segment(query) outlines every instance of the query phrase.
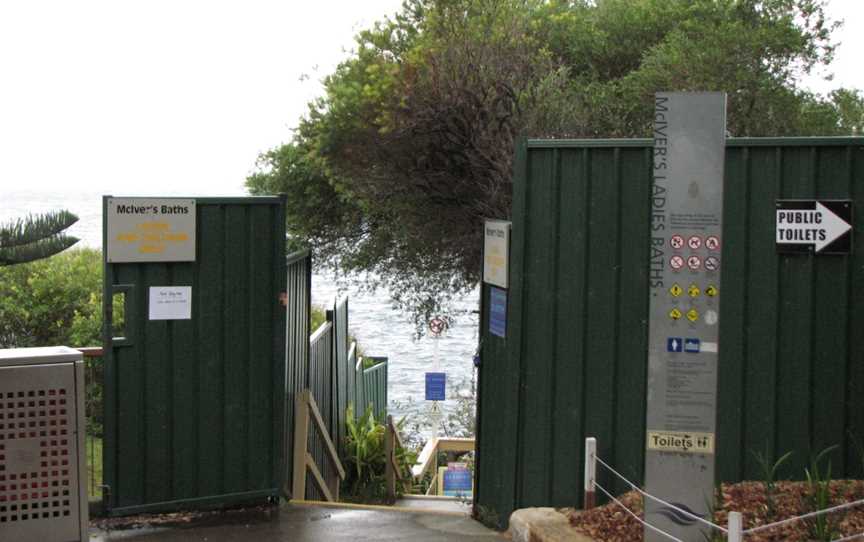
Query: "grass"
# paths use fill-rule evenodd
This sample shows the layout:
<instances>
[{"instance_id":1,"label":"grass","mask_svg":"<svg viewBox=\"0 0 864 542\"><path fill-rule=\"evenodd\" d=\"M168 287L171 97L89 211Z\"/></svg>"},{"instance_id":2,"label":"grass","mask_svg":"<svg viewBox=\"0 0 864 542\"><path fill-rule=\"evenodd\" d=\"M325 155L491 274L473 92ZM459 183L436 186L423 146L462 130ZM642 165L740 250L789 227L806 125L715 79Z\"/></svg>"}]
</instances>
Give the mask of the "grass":
<instances>
[{"instance_id":1,"label":"grass","mask_svg":"<svg viewBox=\"0 0 864 542\"><path fill-rule=\"evenodd\" d=\"M88 494L90 500L101 500L102 496L103 473L102 454L103 443L101 438L87 435L86 440L87 462L87 470L88 478L87 482Z\"/></svg>"}]
</instances>

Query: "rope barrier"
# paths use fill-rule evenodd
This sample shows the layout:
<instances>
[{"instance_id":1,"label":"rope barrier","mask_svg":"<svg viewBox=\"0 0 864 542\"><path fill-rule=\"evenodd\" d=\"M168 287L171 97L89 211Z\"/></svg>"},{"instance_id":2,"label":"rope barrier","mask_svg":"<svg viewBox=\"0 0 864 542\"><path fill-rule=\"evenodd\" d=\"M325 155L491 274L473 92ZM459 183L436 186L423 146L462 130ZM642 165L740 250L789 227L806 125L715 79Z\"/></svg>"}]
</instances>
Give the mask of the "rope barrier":
<instances>
[{"instance_id":1,"label":"rope barrier","mask_svg":"<svg viewBox=\"0 0 864 542\"><path fill-rule=\"evenodd\" d=\"M847 542L858 539L864 539L864 533L859 533L861 534L856 534L842 538L833 540L832 542Z\"/></svg>"},{"instance_id":2,"label":"rope barrier","mask_svg":"<svg viewBox=\"0 0 864 542\"><path fill-rule=\"evenodd\" d=\"M859 533L861 534L854 534L850 536L845 536L842 538L836 538L830 542L848 542L852 540L864 539L864 533Z\"/></svg>"},{"instance_id":3,"label":"rope barrier","mask_svg":"<svg viewBox=\"0 0 864 542\"><path fill-rule=\"evenodd\" d=\"M601 459L599 456L595 456L597 462L606 468L630 486L634 490L641 494L642 496L675 510L690 518L695 520L711 528L716 529L724 533L728 533L727 529L690 512L682 509L670 503L648 493L643 490L630 481ZM595 483L596 487L600 485Z\"/></svg>"},{"instance_id":4,"label":"rope barrier","mask_svg":"<svg viewBox=\"0 0 864 542\"><path fill-rule=\"evenodd\" d=\"M759 526L743 531L743 535L747 535L767 530L794 522L806 519L855 507L864 504L864 499L847 503L817 511L786 519L769 524Z\"/></svg>"},{"instance_id":5,"label":"rope barrier","mask_svg":"<svg viewBox=\"0 0 864 542\"><path fill-rule=\"evenodd\" d=\"M683 542L682 540L675 537L646 522L636 514L629 509L625 505L599 484L595 483L594 486L607 496L631 516L644 526L665 537L675 542Z\"/></svg>"},{"instance_id":6,"label":"rope barrier","mask_svg":"<svg viewBox=\"0 0 864 542\"><path fill-rule=\"evenodd\" d=\"M624 482L632 489L644 497L670 508L706 526L731 536L729 529L723 527L646 492L632 482L603 460L596 454L595 439L589 437L586 441L586 475L585 483L587 500L589 496L589 489L598 489L621 508L642 525L663 536L676 542L682 541L656 527L639 517L596 481L593 470L588 470L588 457L605 468ZM730 512L730 528L734 529L736 537L741 537L772 529L792 523L823 515L850 509L864 504L864 499L851 502L789 518L772 523L741 530L741 519L737 512ZM860 533L833 540L832 542L849 542L855 540L864 540L864 533ZM735 527L731 522L733 515L737 517ZM593 490L590 498L593 503Z\"/></svg>"}]
</instances>

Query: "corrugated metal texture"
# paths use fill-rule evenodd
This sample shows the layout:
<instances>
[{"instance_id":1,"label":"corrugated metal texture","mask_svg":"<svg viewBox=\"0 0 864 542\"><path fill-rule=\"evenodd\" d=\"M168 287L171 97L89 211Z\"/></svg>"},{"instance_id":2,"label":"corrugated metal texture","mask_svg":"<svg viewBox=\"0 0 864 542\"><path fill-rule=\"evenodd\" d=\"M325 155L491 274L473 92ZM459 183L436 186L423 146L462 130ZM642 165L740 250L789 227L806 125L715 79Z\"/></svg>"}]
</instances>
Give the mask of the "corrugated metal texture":
<instances>
[{"instance_id":1,"label":"corrugated metal texture","mask_svg":"<svg viewBox=\"0 0 864 542\"><path fill-rule=\"evenodd\" d=\"M732 141L727 156L723 294L718 420L718 471L723 480L760 478L754 452L777 456L792 450L794 454L779 476L800 478L811 456L829 446L840 446L830 457L834 477L862 476L861 454L852 442L864 438L864 336L854 331L864 328L864 240L860 234L864 229L864 140L847 141L815 140L811 144L763 146ZM777 255L774 250L774 204L776 199L852 199L854 207L854 245L852 256Z\"/></svg>"},{"instance_id":2,"label":"corrugated metal texture","mask_svg":"<svg viewBox=\"0 0 864 542\"><path fill-rule=\"evenodd\" d=\"M106 484L110 486L109 510L114 514L215 504L278 495L281 486L285 376L285 312L278 295L286 289L284 201L278 198L196 199L197 203L197 261L186 263L105 264L105 314L109 315L113 290L126 292L126 341L115 344L105 336L106 376L104 471ZM147 309L149 286L192 285L192 318L188 320L148 320Z\"/></svg>"},{"instance_id":3,"label":"corrugated metal texture","mask_svg":"<svg viewBox=\"0 0 864 542\"><path fill-rule=\"evenodd\" d=\"M386 418L387 412L387 403L388 397L387 393L388 377L388 358L384 357L368 357L365 359L371 359L375 361L375 365L364 370L359 375L358 382L362 390L362 408L359 412L361 415L367 407L371 405L374 416L380 422Z\"/></svg>"},{"instance_id":4,"label":"corrugated metal texture","mask_svg":"<svg viewBox=\"0 0 864 542\"><path fill-rule=\"evenodd\" d=\"M505 526L513 508L544 505L560 506L581 503L582 447L586 436L598 438L598 453L624 474L641 482L643 470L651 168L651 140L628 141L532 141L517 150L514 177L513 227L507 339L490 335L485 310L482 324L477 511ZM832 456L835 476L863 474L850 436L864 437L864 338L853 331L864 326L864 295L858 287L864 278L864 243L856 236L853 256L778 256L774 244L774 201L779 198L855 198L855 229L861 231L864 185L864 143L859 139L729 140L727 143L719 396L717 472L724 481L759 477L753 451L778 455L793 450L794 458L783 475L800 477L810 454L833 444L840 446ZM483 307L488 306L489 287L483 286Z\"/></svg>"},{"instance_id":5,"label":"corrugated metal texture","mask_svg":"<svg viewBox=\"0 0 864 542\"><path fill-rule=\"evenodd\" d=\"M343 447L346 428L346 412L348 401L348 373L354 370L354 365L349 366L348 357L349 349L348 326L348 312L349 308L348 297L346 296L337 301L333 311L329 314L334 324L333 359L333 384L334 388L332 397L334 410L333 423L331 431L338 450L342 451Z\"/></svg>"},{"instance_id":6,"label":"corrugated metal texture","mask_svg":"<svg viewBox=\"0 0 864 542\"><path fill-rule=\"evenodd\" d=\"M308 378L308 386L319 409L325 427L331 428L334 420L333 409L333 365L332 360L334 332L334 326L332 322L326 321L310 336L310 358ZM333 478L333 468L325 451L324 442L314 424L310 424L309 437L309 450L325 481ZM324 496L319 494L311 475L307 473L306 498L314 500L323 500ZM331 439L333 433L331 429L330 433Z\"/></svg>"},{"instance_id":7,"label":"corrugated metal texture","mask_svg":"<svg viewBox=\"0 0 864 542\"><path fill-rule=\"evenodd\" d=\"M290 482L293 478L293 464L289 451L293 451L294 421L294 404L297 394L307 387L308 378L311 293L311 252L306 250L291 254L287 258L287 271L286 310L287 314L286 345L286 361L285 428L284 432L286 457L284 462L285 474L284 479L286 487L290 487Z\"/></svg>"},{"instance_id":8,"label":"corrugated metal texture","mask_svg":"<svg viewBox=\"0 0 864 542\"><path fill-rule=\"evenodd\" d=\"M357 372L356 368L357 362L357 343L353 341L349 349L347 363L348 367L347 376L347 397L346 395L347 404L351 406L355 413L355 418L357 415L357 407L358 403L357 398Z\"/></svg>"}]
</instances>

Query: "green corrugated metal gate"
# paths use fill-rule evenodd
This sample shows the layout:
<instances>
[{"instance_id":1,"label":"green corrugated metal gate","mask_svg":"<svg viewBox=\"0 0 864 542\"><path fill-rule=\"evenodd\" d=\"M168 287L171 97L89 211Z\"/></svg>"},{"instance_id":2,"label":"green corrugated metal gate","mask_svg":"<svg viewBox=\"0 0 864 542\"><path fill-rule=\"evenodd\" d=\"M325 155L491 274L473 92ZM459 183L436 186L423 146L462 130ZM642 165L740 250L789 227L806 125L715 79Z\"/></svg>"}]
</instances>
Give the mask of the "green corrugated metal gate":
<instances>
[{"instance_id":1,"label":"green corrugated metal gate","mask_svg":"<svg viewBox=\"0 0 864 542\"><path fill-rule=\"evenodd\" d=\"M172 509L279 496L283 472L282 457L286 367L286 311L278 295L286 290L284 200L274 197L253 198L197 198L196 257L194 262L105 264L105 317L110 323L112 294L120 292L126 296L124 340L113 340L106 327L105 348L105 417L104 474L108 512L115 514ZM152 320L148 318L148 289L152 286L180 286L192 287L192 318L184 320Z\"/></svg>"},{"instance_id":2,"label":"green corrugated metal gate","mask_svg":"<svg viewBox=\"0 0 864 542\"><path fill-rule=\"evenodd\" d=\"M477 489L477 511L505 526L513 509L531 506L568 506L581 504L584 437L597 437L599 455L637 483L642 481L645 439L648 286L652 151L652 140L589 141L530 141L521 143L515 160L513 222L506 340L488 333L489 286L483 285ZM862 460L852 441L864 438L864 279L864 236L855 234L851 256L777 255L775 247L775 199L854 199L854 232L864 227L864 140L858 139L731 139L727 141L725 176L722 305L718 405L717 474L724 481L761 478L753 451L775 456L792 450L794 454L781 476L800 477L811 453L837 444L831 456L834 476L862 476ZM601 476L600 483L611 484L619 492L629 489Z\"/></svg>"}]
</instances>

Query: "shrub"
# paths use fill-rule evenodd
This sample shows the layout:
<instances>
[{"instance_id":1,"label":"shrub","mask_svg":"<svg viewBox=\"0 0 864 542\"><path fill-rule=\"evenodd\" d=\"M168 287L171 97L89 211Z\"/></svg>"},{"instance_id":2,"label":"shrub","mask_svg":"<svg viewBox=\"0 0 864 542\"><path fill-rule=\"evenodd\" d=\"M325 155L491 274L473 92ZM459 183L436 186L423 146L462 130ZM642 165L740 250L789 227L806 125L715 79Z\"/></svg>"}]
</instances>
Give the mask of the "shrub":
<instances>
[{"instance_id":1,"label":"shrub","mask_svg":"<svg viewBox=\"0 0 864 542\"><path fill-rule=\"evenodd\" d=\"M100 251L92 249L78 249L65 252L50 258L13 266L0 267L0 348L64 345L73 346L92 346L101 344L101 314L102 260Z\"/></svg>"},{"instance_id":2,"label":"shrub","mask_svg":"<svg viewBox=\"0 0 864 542\"><path fill-rule=\"evenodd\" d=\"M346 476L342 486L342 495L345 500L361 502L384 502L386 498L385 475L385 450L384 441L386 430L384 424L377 421L369 405L363 415L355 419L353 406L349 405L346 416L345 463ZM399 447L396 452L396 458L403 472L408 472L416 460L416 452ZM410 488L411 480L406 476L403 480L397 481L396 490L397 496L401 496ZM398 422L397 429L401 428L402 422Z\"/></svg>"}]
</instances>

